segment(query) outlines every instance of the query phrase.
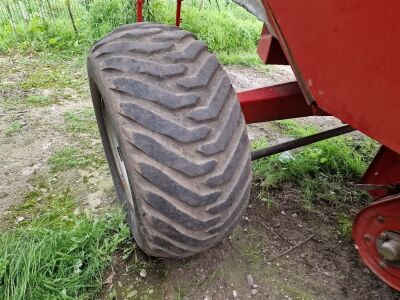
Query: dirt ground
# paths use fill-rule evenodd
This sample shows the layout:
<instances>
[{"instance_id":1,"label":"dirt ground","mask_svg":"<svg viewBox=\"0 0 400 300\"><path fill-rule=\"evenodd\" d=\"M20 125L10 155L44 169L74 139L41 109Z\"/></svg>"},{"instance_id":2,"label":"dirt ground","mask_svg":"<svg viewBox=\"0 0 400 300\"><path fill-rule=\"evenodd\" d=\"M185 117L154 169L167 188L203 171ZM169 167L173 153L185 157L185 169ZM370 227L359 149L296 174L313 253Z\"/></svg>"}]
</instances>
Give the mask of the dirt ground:
<instances>
[{"instance_id":1,"label":"dirt ground","mask_svg":"<svg viewBox=\"0 0 400 300\"><path fill-rule=\"evenodd\" d=\"M353 216L362 205L356 202L339 207L317 202L312 211L305 209L301 199L301 190L290 184L281 187L272 194L275 205L269 207L260 198L258 183L254 181L249 207L241 223L227 239L211 250L186 260L165 260L146 257L139 249L129 252L135 244L129 244L116 256L107 274L99 299L324 299L394 299L400 296L374 276L360 261L351 239L338 234L337 224L332 215L332 210L341 210ZM52 172L49 160L55 152L66 147L81 147L96 156L101 149L99 136L89 130L71 131L65 118L66 111L78 113L91 107L83 63L75 62L47 63L42 59L32 57L0 56L0 128L0 218L6 218L15 207L23 203L25 194L37 187L38 178L45 178L54 192L66 188L71 189L75 198L81 200L82 208L100 212L114 203L116 198L107 166L93 164L83 168L74 168L61 172ZM226 69L237 89L293 80L293 76L287 68L277 67L266 69L256 69L238 66L231 66ZM249 125L249 135L251 139L265 135L269 141L274 142L288 139L269 124ZM341 123L334 118L310 118L299 122L309 122L328 128ZM32 94L58 100L46 105L25 105L25 101ZM29 84L32 74L43 74L42 87Z\"/></svg>"}]
</instances>

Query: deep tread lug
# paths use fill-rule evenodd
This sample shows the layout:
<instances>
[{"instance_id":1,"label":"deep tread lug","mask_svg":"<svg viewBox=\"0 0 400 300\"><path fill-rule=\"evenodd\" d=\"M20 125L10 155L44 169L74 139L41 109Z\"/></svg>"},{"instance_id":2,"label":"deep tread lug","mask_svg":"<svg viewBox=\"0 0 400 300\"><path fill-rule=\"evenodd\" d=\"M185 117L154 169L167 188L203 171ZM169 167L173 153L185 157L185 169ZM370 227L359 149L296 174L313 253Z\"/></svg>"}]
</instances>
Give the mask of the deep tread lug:
<instances>
[{"instance_id":1,"label":"deep tread lug","mask_svg":"<svg viewBox=\"0 0 400 300\"><path fill-rule=\"evenodd\" d=\"M165 89L162 89L154 85L145 83L134 79L129 78L117 78L113 80L114 87L110 88L113 90L128 94L128 95L150 101L160 104L168 108L173 109L181 108L193 105L199 100L199 96L192 93L188 94L174 94Z\"/></svg>"},{"instance_id":2,"label":"deep tread lug","mask_svg":"<svg viewBox=\"0 0 400 300\"><path fill-rule=\"evenodd\" d=\"M191 44L184 49L179 51L169 52L169 53L165 55L165 58L174 62L191 61L195 59L199 54L201 51L206 49L207 47L203 42L199 41L193 41Z\"/></svg>"},{"instance_id":3,"label":"deep tread lug","mask_svg":"<svg viewBox=\"0 0 400 300\"><path fill-rule=\"evenodd\" d=\"M171 49L175 45L171 42L156 43L152 42L142 42L138 41L134 42L129 42L124 41L120 42L115 42L105 45L96 51L96 57L103 56L101 55L117 52L123 53L132 52L151 54Z\"/></svg>"},{"instance_id":4,"label":"deep tread lug","mask_svg":"<svg viewBox=\"0 0 400 300\"><path fill-rule=\"evenodd\" d=\"M150 75L160 79L165 79L174 76L181 75L186 71L187 67L182 64L169 64L161 65L150 61L142 60L126 57L113 57L102 62L102 70L111 69L118 70L123 72L132 73L140 73Z\"/></svg>"},{"instance_id":5,"label":"deep tread lug","mask_svg":"<svg viewBox=\"0 0 400 300\"><path fill-rule=\"evenodd\" d=\"M150 165L142 163L140 165L141 174L148 180L155 185L164 192L169 195L187 204L195 207L214 203L219 196L220 196L221 192L211 192L207 194L202 195L191 190L179 183L174 180L160 170Z\"/></svg>"},{"instance_id":6,"label":"deep tread lug","mask_svg":"<svg viewBox=\"0 0 400 300\"><path fill-rule=\"evenodd\" d=\"M223 126L222 130L219 133L216 139L210 143L206 144L202 144L199 148L199 151L205 155L210 156L225 150L232 138L238 123L240 119L240 106L235 103L231 111L230 110L230 115L227 121Z\"/></svg>"},{"instance_id":7,"label":"deep tread lug","mask_svg":"<svg viewBox=\"0 0 400 300\"><path fill-rule=\"evenodd\" d=\"M185 77L177 80L177 84L187 89L191 89L206 86L209 82L216 70L218 66L218 62L214 55L210 55L204 64L197 73L189 77Z\"/></svg>"},{"instance_id":8,"label":"deep tread lug","mask_svg":"<svg viewBox=\"0 0 400 300\"><path fill-rule=\"evenodd\" d=\"M234 151L234 153L223 171L219 174L215 176L211 177L206 180L207 185L211 187L215 187L217 186L225 183L231 179L234 173L237 169L238 164L243 153L246 148L247 137L245 133L243 133L238 144L238 145Z\"/></svg>"},{"instance_id":9,"label":"deep tread lug","mask_svg":"<svg viewBox=\"0 0 400 300\"><path fill-rule=\"evenodd\" d=\"M213 218L206 221L202 221L193 217L178 209L164 198L156 194L151 192L147 192L147 198L145 199L147 203L159 212L169 219L189 229L194 230L203 230L216 225L220 218L219 216Z\"/></svg>"},{"instance_id":10,"label":"deep tread lug","mask_svg":"<svg viewBox=\"0 0 400 300\"><path fill-rule=\"evenodd\" d=\"M231 86L229 78L225 75L221 80L219 84L219 88L215 92L208 106L204 107L200 107L191 111L188 115L191 118L197 121L205 121L215 119L219 115L222 108L227 98L232 87Z\"/></svg>"},{"instance_id":11,"label":"deep tread lug","mask_svg":"<svg viewBox=\"0 0 400 300\"><path fill-rule=\"evenodd\" d=\"M184 157L180 154L172 151L168 149L160 143L154 139L149 136L135 132L132 136L133 141L131 144L145 153L150 157L156 161L164 165L180 172L190 177L194 177L203 175L210 172L215 168L216 164L216 160L209 160L203 163L195 163L190 161Z\"/></svg>"},{"instance_id":12,"label":"deep tread lug","mask_svg":"<svg viewBox=\"0 0 400 300\"><path fill-rule=\"evenodd\" d=\"M121 114L134 121L140 124L144 127L156 133L159 133L170 137L177 141L184 143L194 142L206 138L209 133L210 129L205 126L198 127L190 129L184 127L150 111L144 108L132 103L121 103Z\"/></svg>"}]
</instances>

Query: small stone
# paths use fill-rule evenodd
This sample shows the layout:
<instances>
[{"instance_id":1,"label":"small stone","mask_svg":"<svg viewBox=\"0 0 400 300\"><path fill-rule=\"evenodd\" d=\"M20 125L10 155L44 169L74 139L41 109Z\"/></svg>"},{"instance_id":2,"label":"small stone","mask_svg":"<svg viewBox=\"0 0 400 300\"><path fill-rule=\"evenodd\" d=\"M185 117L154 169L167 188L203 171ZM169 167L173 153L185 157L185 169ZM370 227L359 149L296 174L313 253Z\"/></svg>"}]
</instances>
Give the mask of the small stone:
<instances>
[{"instance_id":1,"label":"small stone","mask_svg":"<svg viewBox=\"0 0 400 300\"><path fill-rule=\"evenodd\" d=\"M63 216L61 219L61 221L68 221L69 219L69 217L67 216Z\"/></svg>"},{"instance_id":2,"label":"small stone","mask_svg":"<svg viewBox=\"0 0 400 300\"><path fill-rule=\"evenodd\" d=\"M256 295L258 292L258 290L256 289L252 289L251 292L252 295Z\"/></svg>"},{"instance_id":3,"label":"small stone","mask_svg":"<svg viewBox=\"0 0 400 300\"><path fill-rule=\"evenodd\" d=\"M249 206L248 204L248 208L252 208L254 207L250 204Z\"/></svg>"},{"instance_id":4,"label":"small stone","mask_svg":"<svg viewBox=\"0 0 400 300\"><path fill-rule=\"evenodd\" d=\"M232 294L233 292L233 298L237 298L237 291L235 290L233 290Z\"/></svg>"},{"instance_id":5,"label":"small stone","mask_svg":"<svg viewBox=\"0 0 400 300\"><path fill-rule=\"evenodd\" d=\"M25 219L25 217L21 216L20 216L16 218L16 223L19 223L24 221Z\"/></svg>"},{"instance_id":6,"label":"small stone","mask_svg":"<svg viewBox=\"0 0 400 300\"><path fill-rule=\"evenodd\" d=\"M257 284L253 284L252 287L253 289L257 289L258 287L258 285Z\"/></svg>"},{"instance_id":7,"label":"small stone","mask_svg":"<svg viewBox=\"0 0 400 300\"><path fill-rule=\"evenodd\" d=\"M302 258L306 257L306 253L301 253L303 254L300 254L301 259Z\"/></svg>"},{"instance_id":8,"label":"small stone","mask_svg":"<svg viewBox=\"0 0 400 300\"><path fill-rule=\"evenodd\" d=\"M0 198L4 198L8 196L9 194L7 192L3 191L1 192L0 193Z\"/></svg>"},{"instance_id":9,"label":"small stone","mask_svg":"<svg viewBox=\"0 0 400 300\"><path fill-rule=\"evenodd\" d=\"M126 298L129 298L127 299L135 297L137 294L137 290L134 290L132 291L126 295Z\"/></svg>"},{"instance_id":10,"label":"small stone","mask_svg":"<svg viewBox=\"0 0 400 300\"><path fill-rule=\"evenodd\" d=\"M283 211L281 211L281 215L283 215L283 216L287 214Z\"/></svg>"},{"instance_id":11,"label":"small stone","mask_svg":"<svg viewBox=\"0 0 400 300\"><path fill-rule=\"evenodd\" d=\"M250 288L253 286L254 282L254 280L251 274L249 274L245 277L247 278L247 283Z\"/></svg>"},{"instance_id":12,"label":"small stone","mask_svg":"<svg viewBox=\"0 0 400 300\"><path fill-rule=\"evenodd\" d=\"M145 278L147 275L147 271L144 269L142 269L139 274L142 278Z\"/></svg>"},{"instance_id":13,"label":"small stone","mask_svg":"<svg viewBox=\"0 0 400 300\"><path fill-rule=\"evenodd\" d=\"M297 216L297 213L293 213L292 216L294 218L298 217Z\"/></svg>"},{"instance_id":14,"label":"small stone","mask_svg":"<svg viewBox=\"0 0 400 300\"><path fill-rule=\"evenodd\" d=\"M326 276L330 276L329 272L324 272L325 277Z\"/></svg>"},{"instance_id":15,"label":"small stone","mask_svg":"<svg viewBox=\"0 0 400 300\"><path fill-rule=\"evenodd\" d=\"M154 291L155 290L151 289L147 292L150 294L152 294Z\"/></svg>"},{"instance_id":16,"label":"small stone","mask_svg":"<svg viewBox=\"0 0 400 300\"><path fill-rule=\"evenodd\" d=\"M250 222L250 219L248 217L244 217L244 220Z\"/></svg>"}]
</instances>

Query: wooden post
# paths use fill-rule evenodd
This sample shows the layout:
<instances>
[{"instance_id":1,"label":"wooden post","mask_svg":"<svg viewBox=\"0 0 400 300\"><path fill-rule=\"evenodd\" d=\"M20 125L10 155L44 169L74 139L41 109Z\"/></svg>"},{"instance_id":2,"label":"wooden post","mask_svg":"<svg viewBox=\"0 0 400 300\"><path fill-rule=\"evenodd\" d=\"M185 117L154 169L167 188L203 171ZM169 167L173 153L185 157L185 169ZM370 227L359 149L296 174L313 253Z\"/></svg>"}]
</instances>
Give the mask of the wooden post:
<instances>
[{"instance_id":1,"label":"wooden post","mask_svg":"<svg viewBox=\"0 0 400 300\"><path fill-rule=\"evenodd\" d=\"M74 18L72 12L70 2L69 0L65 0L66 6L67 4L68 11L72 24L74 30L76 35L78 34L77 27L76 27Z\"/></svg>"},{"instance_id":2,"label":"wooden post","mask_svg":"<svg viewBox=\"0 0 400 300\"><path fill-rule=\"evenodd\" d=\"M50 0L46 0L47 8L48 6L49 13L52 19L54 19L54 16L52 7L49 1Z\"/></svg>"},{"instance_id":3,"label":"wooden post","mask_svg":"<svg viewBox=\"0 0 400 300\"><path fill-rule=\"evenodd\" d=\"M19 7L22 14L23 18L27 25L29 24L29 16L26 9L21 1L18 1Z\"/></svg>"},{"instance_id":4,"label":"wooden post","mask_svg":"<svg viewBox=\"0 0 400 300\"><path fill-rule=\"evenodd\" d=\"M13 18L9 4L8 0L5 5L6 7L6 9L9 15L11 26L12 24L13 31L16 39L18 42L18 37L15 24Z\"/></svg>"}]
</instances>

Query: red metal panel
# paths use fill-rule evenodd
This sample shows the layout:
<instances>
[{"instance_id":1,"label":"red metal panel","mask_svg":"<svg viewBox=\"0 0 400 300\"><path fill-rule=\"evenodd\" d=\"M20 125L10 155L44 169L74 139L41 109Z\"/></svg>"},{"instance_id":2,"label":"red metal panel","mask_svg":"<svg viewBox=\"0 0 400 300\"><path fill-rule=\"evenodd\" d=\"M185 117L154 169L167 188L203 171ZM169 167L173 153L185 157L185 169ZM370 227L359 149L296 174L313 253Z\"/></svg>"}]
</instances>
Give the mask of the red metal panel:
<instances>
[{"instance_id":1,"label":"red metal panel","mask_svg":"<svg viewBox=\"0 0 400 300\"><path fill-rule=\"evenodd\" d=\"M260 58L264 64L272 64L287 65L288 62L284 53L277 39L273 37L271 33L267 29L266 25L264 25L258 44L257 52Z\"/></svg>"},{"instance_id":2,"label":"red metal panel","mask_svg":"<svg viewBox=\"0 0 400 300\"><path fill-rule=\"evenodd\" d=\"M396 0L375 1L368 0L263 0L272 24L278 30L278 37L292 65L304 93L317 101L319 107L399 153L400 153L400 120L399 116L400 108L400 1Z\"/></svg>"},{"instance_id":3,"label":"red metal panel","mask_svg":"<svg viewBox=\"0 0 400 300\"><path fill-rule=\"evenodd\" d=\"M316 115L319 111L313 109L313 107L307 104L297 82L290 82L284 84L247 90L238 91L237 95L247 124L261 122L300 117Z\"/></svg>"},{"instance_id":4,"label":"red metal panel","mask_svg":"<svg viewBox=\"0 0 400 300\"><path fill-rule=\"evenodd\" d=\"M400 155L392 151L384 146L383 145L376 155L362 179L361 182L366 184L379 185L386 185L395 187L400 186ZM378 189L370 191L370 194L376 198L380 198L386 196L390 191L386 189Z\"/></svg>"},{"instance_id":5,"label":"red metal panel","mask_svg":"<svg viewBox=\"0 0 400 300\"><path fill-rule=\"evenodd\" d=\"M353 223L352 235L360 255L367 266L382 280L395 289L400 290L400 269L398 266L384 260L377 250L376 243L381 233L386 232L400 232L400 195L393 195L395 196L387 197L368 206L359 212Z\"/></svg>"}]
</instances>

